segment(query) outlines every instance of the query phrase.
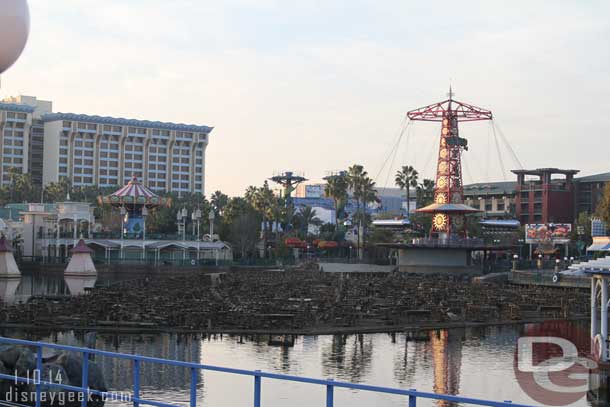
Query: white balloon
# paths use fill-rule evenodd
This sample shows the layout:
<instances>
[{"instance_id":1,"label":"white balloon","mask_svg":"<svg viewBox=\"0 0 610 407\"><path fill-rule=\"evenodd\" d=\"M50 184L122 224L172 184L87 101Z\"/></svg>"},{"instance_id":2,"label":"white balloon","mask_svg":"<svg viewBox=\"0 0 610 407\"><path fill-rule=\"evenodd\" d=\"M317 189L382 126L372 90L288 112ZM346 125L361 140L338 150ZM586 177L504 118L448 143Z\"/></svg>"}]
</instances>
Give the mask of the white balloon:
<instances>
[{"instance_id":1,"label":"white balloon","mask_svg":"<svg viewBox=\"0 0 610 407\"><path fill-rule=\"evenodd\" d=\"M6 71L20 56L25 46L28 37L30 25L30 18L27 0L0 0L0 73Z\"/></svg>"}]
</instances>

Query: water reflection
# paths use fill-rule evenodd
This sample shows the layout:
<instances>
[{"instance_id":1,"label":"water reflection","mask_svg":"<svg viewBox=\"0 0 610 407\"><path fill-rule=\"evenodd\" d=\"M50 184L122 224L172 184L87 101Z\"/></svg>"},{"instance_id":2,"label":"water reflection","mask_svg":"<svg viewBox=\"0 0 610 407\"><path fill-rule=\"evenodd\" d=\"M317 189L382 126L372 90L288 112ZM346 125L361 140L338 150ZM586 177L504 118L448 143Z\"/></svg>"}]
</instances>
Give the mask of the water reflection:
<instances>
[{"instance_id":1,"label":"water reflection","mask_svg":"<svg viewBox=\"0 0 610 407\"><path fill-rule=\"evenodd\" d=\"M86 294L88 289L97 286L106 286L124 280L139 277L134 275L110 273L97 276L64 276L63 273L36 273L32 274L22 274L20 278L12 279L0 279L0 303L9 304L25 303L31 298L37 296L55 297Z\"/></svg>"},{"instance_id":2,"label":"water reflection","mask_svg":"<svg viewBox=\"0 0 610 407\"><path fill-rule=\"evenodd\" d=\"M221 335L207 336L167 334L135 335L86 334L74 332L44 333L5 331L0 334L77 345L89 343L100 349L249 369L374 384L378 385L498 400L509 400L526 404L536 404L520 388L516 381L513 370L515 344L518 336L533 327L505 326L431 331L416 335L406 333L390 334L299 336L292 346L271 346L268 336ZM143 396L174 403L187 403L190 373L187 369L143 363L142 370ZM235 376L205 371L199 378L199 402L203 405L251 405L252 378ZM265 405L278 406L290 403L291 407L323 405L324 391L314 386L265 380L263 390ZM98 357L96 362L100 363L110 389L117 391L129 391L133 382L132 365L128 362ZM406 406L404 398L363 392L337 391L337 405L364 406ZM418 406L450 406L452 403L425 401L418 401ZM575 406L588 406L587 401L581 400Z\"/></svg>"},{"instance_id":3,"label":"water reflection","mask_svg":"<svg viewBox=\"0 0 610 407\"><path fill-rule=\"evenodd\" d=\"M12 278L10 279L2 278L4 279L0 279L0 298L5 302L11 304L15 302L16 298L16 292L21 280Z\"/></svg>"}]
</instances>

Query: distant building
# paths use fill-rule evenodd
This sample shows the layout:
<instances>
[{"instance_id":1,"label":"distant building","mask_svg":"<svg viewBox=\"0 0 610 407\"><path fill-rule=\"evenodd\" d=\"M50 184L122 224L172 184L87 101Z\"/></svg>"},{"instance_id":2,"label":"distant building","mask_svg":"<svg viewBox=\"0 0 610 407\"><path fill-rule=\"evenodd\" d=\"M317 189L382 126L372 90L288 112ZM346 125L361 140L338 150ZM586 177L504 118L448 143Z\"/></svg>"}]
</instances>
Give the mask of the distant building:
<instances>
[{"instance_id":1,"label":"distant building","mask_svg":"<svg viewBox=\"0 0 610 407\"><path fill-rule=\"evenodd\" d=\"M517 175L516 198L516 217L523 224L569 223L573 223L575 213L574 194L575 190L574 181L574 176L579 170L565 170L554 168L542 168L533 170L512 170ZM564 178L553 178L558 174ZM535 178L527 180L527 176Z\"/></svg>"},{"instance_id":2,"label":"distant building","mask_svg":"<svg viewBox=\"0 0 610 407\"><path fill-rule=\"evenodd\" d=\"M478 183L464 186L464 198L466 204L482 211L484 216L495 217L506 217L515 214L515 200L516 182L507 182L500 182Z\"/></svg>"},{"instance_id":3,"label":"distant building","mask_svg":"<svg viewBox=\"0 0 610 407\"><path fill-rule=\"evenodd\" d=\"M44 125L41 116L52 111L52 102L48 101L38 100L34 97L26 96L19 96L5 99L0 104L0 151L2 158L2 165L0 169L0 182L5 185L10 182L10 169L14 168L21 173L30 173L34 184L38 185L42 184L42 174Z\"/></svg>"},{"instance_id":4,"label":"distant building","mask_svg":"<svg viewBox=\"0 0 610 407\"><path fill-rule=\"evenodd\" d=\"M405 215L407 211L406 196L405 191L398 188L391 188L377 187L377 196L381 202L377 203L371 203L366 209L368 213L374 214L382 212L392 214L396 216ZM320 199L331 199L325 195L326 183L310 183L308 184L301 184L295 189L295 198ZM414 212L417 207L417 194L415 189L410 189L410 204L409 206L410 212ZM350 199L346 206L347 213L352 213L356 211L357 206L350 192ZM332 200L329 201L334 204Z\"/></svg>"},{"instance_id":5,"label":"distant building","mask_svg":"<svg viewBox=\"0 0 610 407\"><path fill-rule=\"evenodd\" d=\"M0 178L4 184L9 183L9 170L14 167L23 172L30 172L35 184L46 184L66 178L75 186L86 186L95 185L105 187L123 185L135 176L151 189L160 192L192 192L205 193L205 152L212 127L66 113L53 113L51 102L38 100L34 97L19 96L0 101L0 126L2 130L1 151L3 159Z\"/></svg>"},{"instance_id":6,"label":"distant building","mask_svg":"<svg viewBox=\"0 0 610 407\"><path fill-rule=\"evenodd\" d=\"M585 212L590 214L594 213L602 196L605 183L610 181L610 172L581 177L575 179L576 209L576 217L578 213Z\"/></svg>"}]
</instances>

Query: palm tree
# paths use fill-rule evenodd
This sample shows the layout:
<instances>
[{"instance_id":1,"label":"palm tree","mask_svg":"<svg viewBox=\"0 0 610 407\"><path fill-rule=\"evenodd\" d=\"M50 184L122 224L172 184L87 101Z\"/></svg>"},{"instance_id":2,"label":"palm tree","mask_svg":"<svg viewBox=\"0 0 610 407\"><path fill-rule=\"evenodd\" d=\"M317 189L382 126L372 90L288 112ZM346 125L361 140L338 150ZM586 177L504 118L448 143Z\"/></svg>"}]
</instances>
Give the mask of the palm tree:
<instances>
[{"instance_id":1,"label":"palm tree","mask_svg":"<svg viewBox=\"0 0 610 407\"><path fill-rule=\"evenodd\" d=\"M407 213L408 217L410 213L410 188L413 187L414 188L418 186L418 173L413 167L409 165L410 166L402 166L401 170L397 171L395 178L395 184L401 189L406 189Z\"/></svg>"},{"instance_id":2,"label":"palm tree","mask_svg":"<svg viewBox=\"0 0 610 407\"><path fill-rule=\"evenodd\" d=\"M336 215L335 220L335 226L338 226L339 221L340 217L348 197L348 181L347 176L345 172L341 172L341 173L337 175L333 175L327 178L327 183L325 187L325 195L333 199L335 208Z\"/></svg>"},{"instance_id":3,"label":"palm tree","mask_svg":"<svg viewBox=\"0 0 610 407\"><path fill-rule=\"evenodd\" d=\"M310 225L319 226L323 223L321 219L318 218L315 210L310 206L306 206L301 208L294 219L300 224L301 228L305 235L307 235Z\"/></svg>"},{"instance_id":4,"label":"palm tree","mask_svg":"<svg viewBox=\"0 0 610 407\"><path fill-rule=\"evenodd\" d=\"M218 190L213 193L210 199L210 202L215 211L217 215L222 215L224 209L227 205L229 202L229 197L225 194Z\"/></svg>"},{"instance_id":5,"label":"palm tree","mask_svg":"<svg viewBox=\"0 0 610 407\"><path fill-rule=\"evenodd\" d=\"M362 258L363 254L361 249L360 236L364 232L363 225L364 218L366 217L366 206L368 203L377 201L377 192L375 188L375 183L368 175L362 165L355 164L348 169L348 176L347 174L348 185L352 191L353 197L356 201L357 209L356 214L359 223L358 234L358 249L359 257Z\"/></svg>"},{"instance_id":6,"label":"palm tree","mask_svg":"<svg viewBox=\"0 0 610 407\"><path fill-rule=\"evenodd\" d=\"M255 206L255 201L256 195L258 191L258 188L252 185L248 186L245 192L244 197L245 199L250 205Z\"/></svg>"},{"instance_id":7,"label":"palm tree","mask_svg":"<svg viewBox=\"0 0 610 407\"><path fill-rule=\"evenodd\" d=\"M252 204L255 209L262 215L264 226L263 225L265 233L269 222L272 218L271 208L275 199L275 197L272 190L270 189L267 181L265 181L262 187L256 189L256 193L254 195Z\"/></svg>"},{"instance_id":8,"label":"palm tree","mask_svg":"<svg viewBox=\"0 0 610 407\"><path fill-rule=\"evenodd\" d=\"M424 179L417 187L417 203L418 207L423 207L433 202L435 182L431 179Z\"/></svg>"}]
</instances>

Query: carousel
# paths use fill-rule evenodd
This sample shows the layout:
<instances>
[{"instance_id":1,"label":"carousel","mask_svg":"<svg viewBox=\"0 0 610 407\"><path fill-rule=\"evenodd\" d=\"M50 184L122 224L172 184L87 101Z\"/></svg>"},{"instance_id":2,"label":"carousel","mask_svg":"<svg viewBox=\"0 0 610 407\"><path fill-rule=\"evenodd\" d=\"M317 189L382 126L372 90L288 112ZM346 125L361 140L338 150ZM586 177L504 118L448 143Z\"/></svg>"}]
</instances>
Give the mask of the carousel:
<instances>
[{"instance_id":1,"label":"carousel","mask_svg":"<svg viewBox=\"0 0 610 407\"><path fill-rule=\"evenodd\" d=\"M101 205L108 204L115 208L119 209L121 217L121 239L128 238L146 240L146 218L150 210L163 206L170 206L171 200L161 197L157 195L144 185L134 176L126 185L108 196L98 198Z\"/></svg>"},{"instance_id":2,"label":"carousel","mask_svg":"<svg viewBox=\"0 0 610 407\"><path fill-rule=\"evenodd\" d=\"M184 233L181 239L159 239L147 237L146 219L149 214L157 208L171 205L171 199L159 196L144 185L134 176L128 184L111 194L99 198L100 205L109 205L119 211L121 222L120 239L85 239L86 244L94 250L96 259L102 258L107 261L118 260L126 262L133 260L142 260L156 264L163 264L179 262L194 266L202 260L212 260L217 264L221 261L232 260L232 254L230 246L220 241L208 241L201 239L199 235L193 236L193 240L188 240Z\"/></svg>"}]
</instances>

